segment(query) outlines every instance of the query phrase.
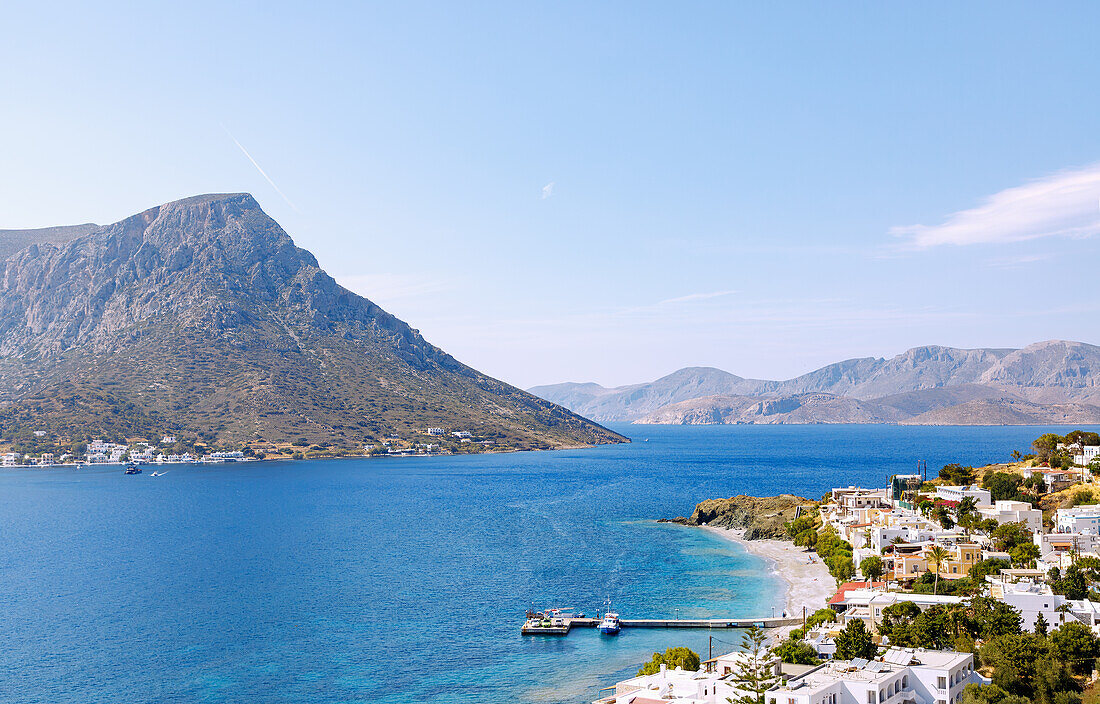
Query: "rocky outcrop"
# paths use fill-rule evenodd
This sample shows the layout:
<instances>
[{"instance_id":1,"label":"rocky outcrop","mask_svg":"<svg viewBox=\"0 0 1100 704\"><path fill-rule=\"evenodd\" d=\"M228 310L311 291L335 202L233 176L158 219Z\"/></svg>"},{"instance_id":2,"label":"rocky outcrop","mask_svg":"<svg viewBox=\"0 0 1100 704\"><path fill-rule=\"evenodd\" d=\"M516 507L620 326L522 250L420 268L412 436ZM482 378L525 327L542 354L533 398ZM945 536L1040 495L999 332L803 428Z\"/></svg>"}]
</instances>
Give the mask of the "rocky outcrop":
<instances>
[{"instance_id":1,"label":"rocky outcrop","mask_svg":"<svg viewBox=\"0 0 1100 704\"><path fill-rule=\"evenodd\" d=\"M393 433L404 435L432 426L467 430L513 448L541 448L619 442L624 438L558 406L475 371L425 340L419 332L359 295L341 287L247 193L198 196L155 207L115 224L35 242L0 263L0 425L9 427L29 422L62 433L134 433L150 422L223 440L305 438L311 442L350 446Z\"/></svg>"},{"instance_id":2,"label":"rocky outcrop","mask_svg":"<svg viewBox=\"0 0 1100 704\"><path fill-rule=\"evenodd\" d=\"M731 498L709 499L698 504L690 517L679 517L672 519L662 519L662 522L673 522L690 526L710 526L745 530L744 538L749 540L766 539L781 539L787 537L785 525L796 518L796 513L817 508L817 502L791 494L784 494L773 497L758 497L739 495Z\"/></svg>"}]
</instances>

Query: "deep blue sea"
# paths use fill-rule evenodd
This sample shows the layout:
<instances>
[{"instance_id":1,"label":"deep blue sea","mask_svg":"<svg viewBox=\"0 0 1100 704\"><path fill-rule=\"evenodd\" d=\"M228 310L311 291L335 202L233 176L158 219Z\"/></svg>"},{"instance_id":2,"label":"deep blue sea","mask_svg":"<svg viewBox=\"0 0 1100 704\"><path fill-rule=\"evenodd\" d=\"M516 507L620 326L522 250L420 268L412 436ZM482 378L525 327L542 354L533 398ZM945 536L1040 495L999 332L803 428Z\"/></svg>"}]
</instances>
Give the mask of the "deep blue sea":
<instances>
[{"instance_id":1,"label":"deep blue sea","mask_svg":"<svg viewBox=\"0 0 1100 704\"><path fill-rule=\"evenodd\" d=\"M715 654L733 649L736 632L628 630L615 639L582 630L563 638L523 638L518 633L526 607L571 606L594 612L609 595L624 617L767 615L782 598L761 560L698 530L654 522L658 517L690 514L696 501L717 496L790 492L817 498L837 484L883 485L891 473L913 471L921 458L933 471L951 460L971 464L1004 461L1047 429L1032 427L775 426L621 427L635 443L587 450L456 457L273 462L171 468L164 477L124 476L120 468L0 470L0 702L371 702L377 704L467 702L583 702L595 699L599 689L631 673L656 650L683 643L705 654L708 634L717 636Z\"/></svg>"}]
</instances>

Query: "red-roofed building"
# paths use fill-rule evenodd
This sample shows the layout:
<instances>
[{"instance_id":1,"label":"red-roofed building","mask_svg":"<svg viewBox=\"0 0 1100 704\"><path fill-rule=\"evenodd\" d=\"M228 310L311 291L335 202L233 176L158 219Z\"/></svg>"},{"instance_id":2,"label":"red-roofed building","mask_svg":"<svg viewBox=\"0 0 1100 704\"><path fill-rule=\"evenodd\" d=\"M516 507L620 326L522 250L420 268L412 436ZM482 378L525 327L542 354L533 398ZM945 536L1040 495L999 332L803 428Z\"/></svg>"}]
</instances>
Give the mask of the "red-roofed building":
<instances>
[{"instance_id":1,"label":"red-roofed building","mask_svg":"<svg viewBox=\"0 0 1100 704\"><path fill-rule=\"evenodd\" d=\"M864 589L868 588L868 582L863 581L857 582L849 582L842 584L836 593L827 603L829 606L844 603L846 593L858 589ZM870 583L870 588L880 588L884 589L886 586L886 582L874 582Z\"/></svg>"}]
</instances>

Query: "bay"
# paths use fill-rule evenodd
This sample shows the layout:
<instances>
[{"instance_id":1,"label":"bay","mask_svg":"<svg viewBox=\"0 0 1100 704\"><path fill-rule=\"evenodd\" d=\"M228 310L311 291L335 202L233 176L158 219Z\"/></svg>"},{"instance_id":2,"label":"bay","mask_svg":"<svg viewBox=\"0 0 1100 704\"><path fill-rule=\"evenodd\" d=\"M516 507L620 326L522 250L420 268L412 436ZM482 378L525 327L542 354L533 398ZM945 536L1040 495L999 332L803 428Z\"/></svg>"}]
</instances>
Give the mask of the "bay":
<instances>
[{"instance_id":1,"label":"bay","mask_svg":"<svg viewBox=\"0 0 1100 704\"><path fill-rule=\"evenodd\" d=\"M564 638L522 638L518 630L526 607L571 606L593 613L609 597L623 618L765 616L782 603L781 585L762 560L702 531L654 522L660 517L690 514L695 502L720 495L794 493L817 498L836 485L882 486L892 473L915 471L918 459L926 459L933 475L942 464L1005 461L1048 427L821 426L621 426L633 444L572 451L426 458L292 461L170 468L165 477L123 476L121 468L2 470L0 483L0 702L53 702L583 702L595 699L600 688L632 673L652 652L683 644L705 654L714 635L715 654L735 648L737 632L626 630L616 639L578 631Z\"/></svg>"}]
</instances>

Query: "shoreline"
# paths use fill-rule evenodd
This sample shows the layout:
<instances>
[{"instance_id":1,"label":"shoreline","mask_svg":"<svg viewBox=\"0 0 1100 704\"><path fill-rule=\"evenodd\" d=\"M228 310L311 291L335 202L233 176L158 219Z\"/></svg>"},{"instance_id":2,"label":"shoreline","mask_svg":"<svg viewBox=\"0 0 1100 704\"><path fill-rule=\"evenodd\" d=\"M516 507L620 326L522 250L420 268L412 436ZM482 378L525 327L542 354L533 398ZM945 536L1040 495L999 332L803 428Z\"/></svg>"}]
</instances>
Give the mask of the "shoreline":
<instances>
[{"instance_id":1,"label":"shoreline","mask_svg":"<svg viewBox=\"0 0 1100 704\"><path fill-rule=\"evenodd\" d=\"M701 525L703 530L724 540L738 544L748 553L762 558L768 563L771 573L780 578L785 585L783 607L790 618L800 614L804 606L808 615L825 606L827 601L835 592L835 582L824 563L813 552L807 552L789 542L780 540L744 540L744 529L728 529ZM811 557L815 560L812 564L808 563Z\"/></svg>"}]
</instances>

